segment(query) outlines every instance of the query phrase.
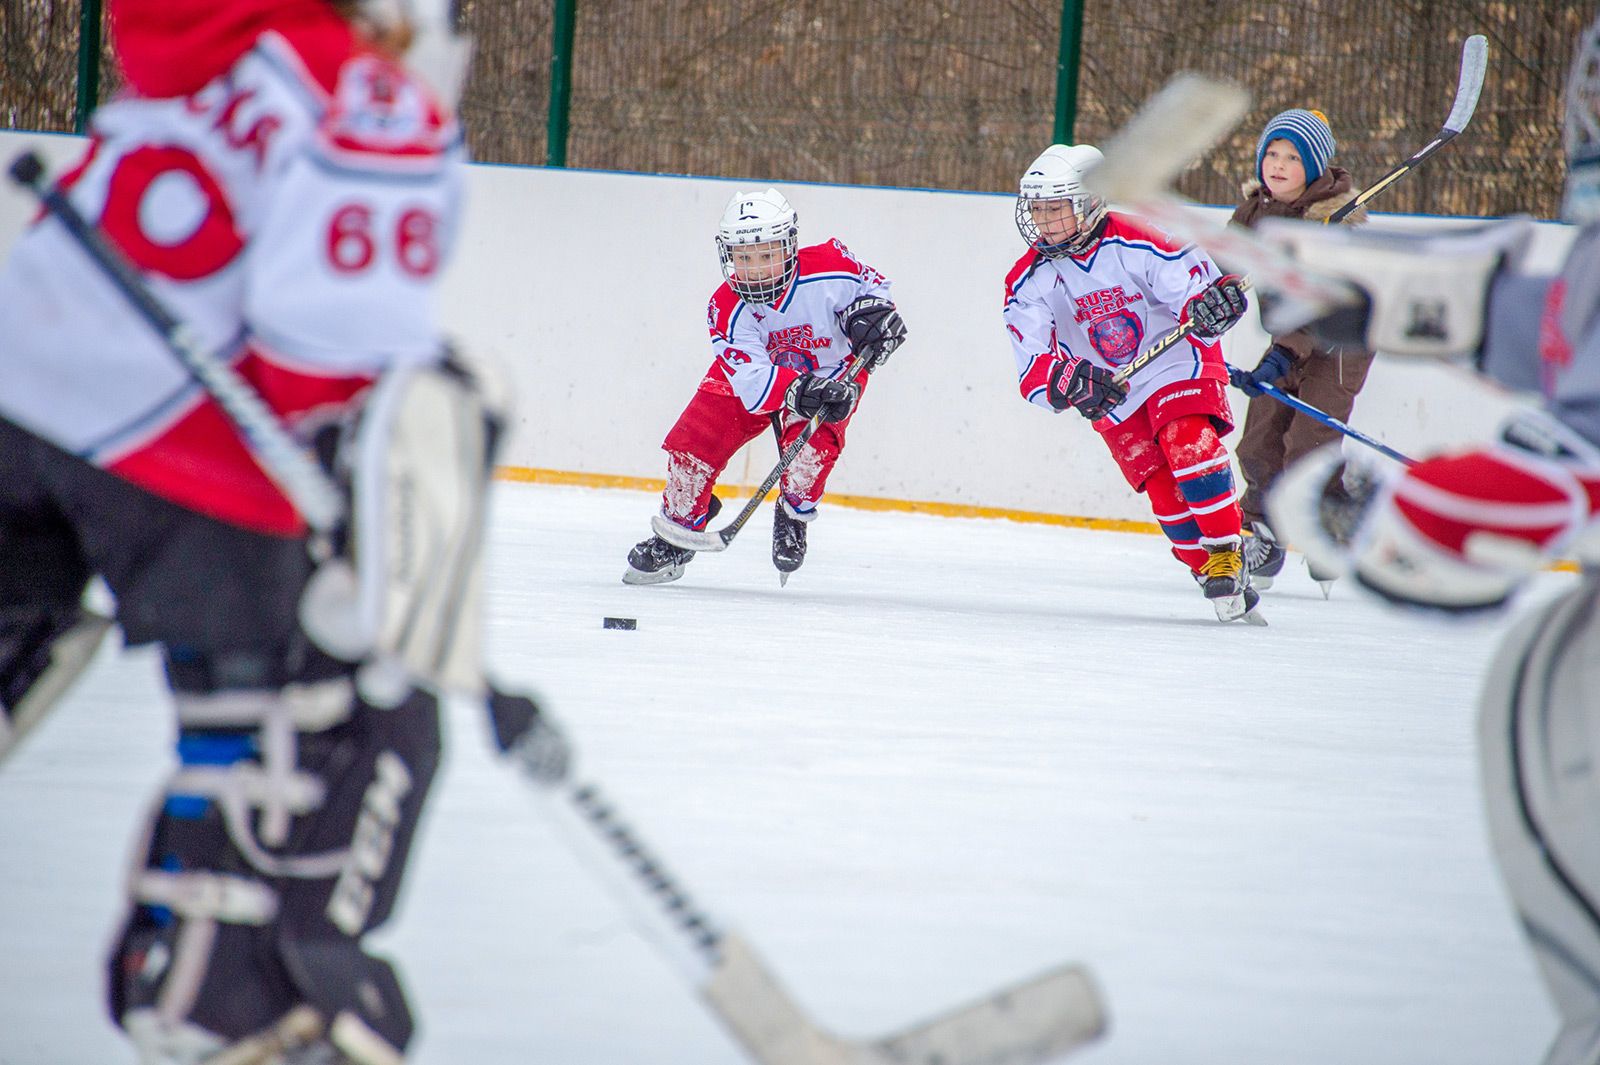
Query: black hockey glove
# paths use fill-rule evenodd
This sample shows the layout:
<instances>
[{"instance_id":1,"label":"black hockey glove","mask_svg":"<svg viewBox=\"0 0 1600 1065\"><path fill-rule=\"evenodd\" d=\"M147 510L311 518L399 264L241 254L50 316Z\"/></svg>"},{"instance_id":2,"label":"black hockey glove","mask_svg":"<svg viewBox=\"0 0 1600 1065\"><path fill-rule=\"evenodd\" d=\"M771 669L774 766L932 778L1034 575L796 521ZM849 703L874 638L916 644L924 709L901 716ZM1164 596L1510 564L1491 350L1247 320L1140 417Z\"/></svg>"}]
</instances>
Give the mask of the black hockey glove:
<instances>
[{"instance_id":1,"label":"black hockey glove","mask_svg":"<svg viewBox=\"0 0 1600 1065\"><path fill-rule=\"evenodd\" d=\"M1117 382L1113 372L1093 364L1082 358L1070 358L1059 363L1049 378L1047 389L1047 400L1056 411L1073 407L1085 418L1095 422L1104 417L1128 395L1127 385Z\"/></svg>"},{"instance_id":2,"label":"black hockey glove","mask_svg":"<svg viewBox=\"0 0 1600 1065\"><path fill-rule=\"evenodd\" d=\"M1190 299L1186 306L1188 319L1195 323L1194 333L1200 340L1215 340L1238 322L1243 316L1249 304L1239 275L1227 274Z\"/></svg>"},{"instance_id":3,"label":"black hockey glove","mask_svg":"<svg viewBox=\"0 0 1600 1065\"><path fill-rule=\"evenodd\" d=\"M830 423L839 422L850 416L859 391L854 384L803 374L792 383L786 394L786 407L800 417L808 419L820 414L822 421Z\"/></svg>"},{"instance_id":4,"label":"black hockey glove","mask_svg":"<svg viewBox=\"0 0 1600 1065\"><path fill-rule=\"evenodd\" d=\"M871 372L884 363L905 340L907 329L893 302L881 297L863 296L854 301L839 312L853 355L868 354L867 370Z\"/></svg>"},{"instance_id":5,"label":"black hockey glove","mask_svg":"<svg viewBox=\"0 0 1600 1065\"><path fill-rule=\"evenodd\" d=\"M1263 395L1260 384L1276 385L1294 365L1294 355L1285 347L1275 344L1267 351L1255 369L1248 371L1229 365L1228 370L1230 383L1252 397Z\"/></svg>"},{"instance_id":6,"label":"black hockey glove","mask_svg":"<svg viewBox=\"0 0 1600 1065\"><path fill-rule=\"evenodd\" d=\"M496 744L508 757L518 762L523 770L539 783L553 786L565 779L570 769L571 748L563 732L544 715L536 702L526 696L504 692L491 687L486 701Z\"/></svg>"}]
</instances>

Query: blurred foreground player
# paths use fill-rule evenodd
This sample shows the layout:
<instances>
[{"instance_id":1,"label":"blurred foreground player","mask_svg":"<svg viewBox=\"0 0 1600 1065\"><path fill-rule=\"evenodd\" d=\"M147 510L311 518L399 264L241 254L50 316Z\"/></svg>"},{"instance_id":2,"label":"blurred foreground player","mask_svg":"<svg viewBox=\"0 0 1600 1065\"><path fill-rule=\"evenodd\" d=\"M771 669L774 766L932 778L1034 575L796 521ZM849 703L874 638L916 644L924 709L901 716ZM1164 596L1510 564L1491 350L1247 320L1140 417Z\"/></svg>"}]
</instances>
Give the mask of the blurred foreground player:
<instances>
[{"instance_id":1,"label":"blurred foreground player","mask_svg":"<svg viewBox=\"0 0 1600 1065\"><path fill-rule=\"evenodd\" d=\"M90 578L101 577L116 599L115 619L129 644L160 644L177 711L179 763L156 802L129 880L130 910L109 962L108 1007L147 1065L400 1062L413 1032L411 1013L393 967L361 949L363 936L389 918L439 753L438 688L478 689L476 567L483 501L501 415L487 379L445 352L434 292L459 213L464 157L454 112L434 90L460 72L443 17L426 18L401 0L366 4L308 0L111 0L109 15L127 89L95 115L89 151L60 182L72 204L133 264L149 291L192 330L199 349L229 363L349 492L353 524L313 535L302 514L266 474L245 438L52 214L22 237L0 277L6 351L0 361L0 689L3 752L88 659L99 623L79 606ZM494 694L490 708L502 746L540 734L564 750L527 699ZM427 77L398 58L413 44L446 61ZM414 555L386 557L386 534L405 529Z\"/></svg>"},{"instance_id":2,"label":"blurred foreground player","mask_svg":"<svg viewBox=\"0 0 1600 1065\"><path fill-rule=\"evenodd\" d=\"M1567 91L1566 141L1569 169L1563 215L1580 227L1559 273L1541 277L1520 269L1529 226L1514 220L1467 234L1388 240L1300 224L1267 231L1317 268L1339 273L1364 289L1367 306L1308 324L1326 342L1375 348L1393 356L1470 356L1479 372L1501 385L1540 397L1539 406L1511 417L1491 446L1425 458L1412 467L1351 469L1361 490L1344 497L1337 482L1344 467L1334 445L1288 468L1269 502L1279 530L1309 556L1396 603L1456 613L1499 608L1534 573L1559 557L1576 558L1582 571L1577 586L1534 610L1509 633L1489 670L1478 726L1485 802L1494 850L1518 916L1563 1023L1545 1065L1596 1065L1600 1060L1600 517L1600 25L1599 19L1583 33Z\"/></svg>"}]
</instances>

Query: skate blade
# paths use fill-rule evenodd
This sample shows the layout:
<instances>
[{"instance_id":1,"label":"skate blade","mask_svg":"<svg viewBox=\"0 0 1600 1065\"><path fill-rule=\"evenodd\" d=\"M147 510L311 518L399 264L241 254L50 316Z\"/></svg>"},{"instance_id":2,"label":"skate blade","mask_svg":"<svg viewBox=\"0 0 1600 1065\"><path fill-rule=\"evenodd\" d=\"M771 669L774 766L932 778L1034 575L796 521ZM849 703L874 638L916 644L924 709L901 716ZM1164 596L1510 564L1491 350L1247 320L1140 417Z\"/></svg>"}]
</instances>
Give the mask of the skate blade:
<instances>
[{"instance_id":1,"label":"skate blade","mask_svg":"<svg viewBox=\"0 0 1600 1065\"><path fill-rule=\"evenodd\" d=\"M1224 597L1212 600L1218 621L1225 623L1241 620L1249 624L1264 626L1268 623L1260 612L1258 606L1251 606L1244 595L1245 594Z\"/></svg>"},{"instance_id":2,"label":"skate blade","mask_svg":"<svg viewBox=\"0 0 1600 1065\"><path fill-rule=\"evenodd\" d=\"M687 566L676 566L652 573L635 570L630 566L623 574L621 579L623 583L638 586L668 583L682 577Z\"/></svg>"},{"instance_id":3,"label":"skate blade","mask_svg":"<svg viewBox=\"0 0 1600 1065\"><path fill-rule=\"evenodd\" d=\"M1273 586L1274 578L1269 576L1251 574L1251 585L1258 591L1264 591L1269 589Z\"/></svg>"},{"instance_id":4,"label":"skate blade","mask_svg":"<svg viewBox=\"0 0 1600 1065\"><path fill-rule=\"evenodd\" d=\"M786 587L790 574L789 572L780 570L778 573L780 587Z\"/></svg>"},{"instance_id":5,"label":"skate blade","mask_svg":"<svg viewBox=\"0 0 1600 1065\"><path fill-rule=\"evenodd\" d=\"M1268 627L1268 622L1257 607L1246 612L1240 620L1249 625L1261 627Z\"/></svg>"},{"instance_id":6,"label":"skate blade","mask_svg":"<svg viewBox=\"0 0 1600 1065\"><path fill-rule=\"evenodd\" d=\"M1331 590L1335 581L1329 580L1327 581L1316 581L1320 589L1325 601L1331 599Z\"/></svg>"}]
</instances>

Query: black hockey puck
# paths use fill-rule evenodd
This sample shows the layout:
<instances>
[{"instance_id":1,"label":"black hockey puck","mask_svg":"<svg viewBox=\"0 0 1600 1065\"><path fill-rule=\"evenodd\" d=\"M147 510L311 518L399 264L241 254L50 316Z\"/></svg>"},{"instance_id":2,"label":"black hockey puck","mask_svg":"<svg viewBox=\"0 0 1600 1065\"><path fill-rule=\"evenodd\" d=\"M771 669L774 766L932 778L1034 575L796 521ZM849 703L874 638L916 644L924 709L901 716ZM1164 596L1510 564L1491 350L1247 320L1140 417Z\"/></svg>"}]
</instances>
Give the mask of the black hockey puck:
<instances>
[{"instance_id":1,"label":"black hockey puck","mask_svg":"<svg viewBox=\"0 0 1600 1065\"><path fill-rule=\"evenodd\" d=\"M637 627L637 619L633 618L615 617L603 617L603 628L607 629L630 630L635 630Z\"/></svg>"}]
</instances>

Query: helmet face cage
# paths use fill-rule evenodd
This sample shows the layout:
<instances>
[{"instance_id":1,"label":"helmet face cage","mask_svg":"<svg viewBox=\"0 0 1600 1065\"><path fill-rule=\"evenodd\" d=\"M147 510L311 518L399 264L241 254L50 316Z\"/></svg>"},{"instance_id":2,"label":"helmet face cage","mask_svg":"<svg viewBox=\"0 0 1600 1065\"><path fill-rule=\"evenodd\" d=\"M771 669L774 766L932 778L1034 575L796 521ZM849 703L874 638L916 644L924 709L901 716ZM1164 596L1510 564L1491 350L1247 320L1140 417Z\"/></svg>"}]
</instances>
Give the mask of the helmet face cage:
<instances>
[{"instance_id":1,"label":"helmet face cage","mask_svg":"<svg viewBox=\"0 0 1600 1065\"><path fill-rule=\"evenodd\" d=\"M1581 34L1566 88L1566 107L1564 133L1568 170L1562 213L1563 220L1578 224L1600 221L1600 19L1596 19Z\"/></svg>"},{"instance_id":2,"label":"helmet face cage","mask_svg":"<svg viewBox=\"0 0 1600 1065\"><path fill-rule=\"evenodd\" d=\"M749 303L774 304L787 289L797 270L797 229L792 227L786 233L772 240L731 242L721 233L716 239L723 275L735 293ZM777 244L781 250L783 267L777 276L765 279L746 279L738 276L734 255L735 249L764 247Z\"/></svg>"},{"instance_id":3,"label":"helmet face cage","mask_svg":"<svg viewBox=\"0 0 1600 1065\"><path fill-rule=\"evenodd\" d=\"M1046 258L1055 259L1085 251L1094 243L1100 223L1105 216L1107 208L1103 198L1084 192L1061 195L1046 195L1025 190L1016 198L1015 219L1019 232L1027 243ZM1073 235L1055 243L1050 242L1040 230L1034 216L1035 205L1064 205L1076 219L1077 225Z\"/></svg>"}]
</instances>

